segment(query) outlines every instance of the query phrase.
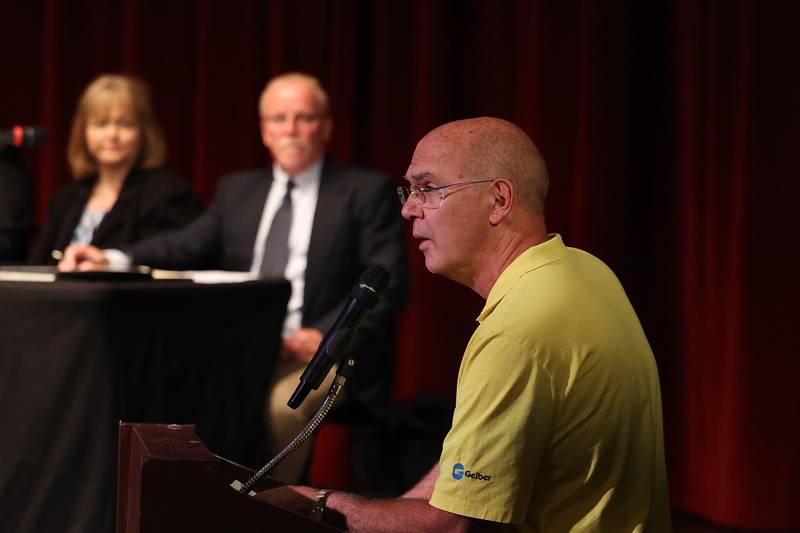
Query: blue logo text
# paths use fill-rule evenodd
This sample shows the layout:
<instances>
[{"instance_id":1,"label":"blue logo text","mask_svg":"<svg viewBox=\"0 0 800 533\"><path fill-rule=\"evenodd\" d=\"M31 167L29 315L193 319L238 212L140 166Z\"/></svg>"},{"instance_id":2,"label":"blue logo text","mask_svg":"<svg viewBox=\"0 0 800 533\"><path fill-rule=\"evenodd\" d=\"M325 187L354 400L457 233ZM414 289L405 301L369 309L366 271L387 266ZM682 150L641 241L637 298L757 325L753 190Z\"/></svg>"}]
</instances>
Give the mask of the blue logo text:
<instances>
[{"instance_id":1,"label":"blue logo text","mask_svg":"<svg viewBox=\"0 0 800 533\"><path fill-rule=\"evenodd\" d=\"M491 480L491 475L485 474L478 472L473 472L469 470L465 470L464 466L460 463L453 464L452 477L456 480L460 480L465 477L475 480L483 481L487 481L487 482Z\"/></svg>"}]
</instances>

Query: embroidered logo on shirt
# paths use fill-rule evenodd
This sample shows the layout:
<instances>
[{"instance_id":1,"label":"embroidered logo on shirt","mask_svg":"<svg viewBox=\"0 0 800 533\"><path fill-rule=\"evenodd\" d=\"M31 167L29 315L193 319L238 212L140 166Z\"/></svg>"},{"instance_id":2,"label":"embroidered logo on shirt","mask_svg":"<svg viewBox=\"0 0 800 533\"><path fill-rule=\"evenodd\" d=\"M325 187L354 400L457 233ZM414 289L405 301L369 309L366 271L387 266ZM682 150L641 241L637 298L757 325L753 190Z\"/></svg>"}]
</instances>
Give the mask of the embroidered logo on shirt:
<instances>
[{"instance_id":1,"label":"embroidered logo on shirt","mask_svg":"<svg viewBox=\"0 0 800 533\"><path fill-rule=\"evenodd\" d=\"M473 472L469 470L465 470L464 466L460 462L453 465L452 473L452 477L456 480L460 480L465 476L471 479L483 481L487 481L487 482L491 480L491 475L483 474L479 472Z\"/></svg>"}]
</instances>

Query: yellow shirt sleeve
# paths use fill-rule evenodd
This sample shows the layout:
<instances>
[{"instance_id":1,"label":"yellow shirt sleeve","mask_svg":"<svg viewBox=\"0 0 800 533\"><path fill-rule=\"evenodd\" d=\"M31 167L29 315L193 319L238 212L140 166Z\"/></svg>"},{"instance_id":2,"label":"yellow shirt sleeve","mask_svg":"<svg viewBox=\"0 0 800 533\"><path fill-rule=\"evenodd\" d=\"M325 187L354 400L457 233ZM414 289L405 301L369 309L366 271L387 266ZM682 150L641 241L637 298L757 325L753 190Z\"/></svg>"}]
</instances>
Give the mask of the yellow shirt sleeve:
<instances>
[{"instance_id":1,"label":"yellow shirt sleeve","mask_svg":"<svg viewBox=\"0 0 800 533\"><path fill-rule=\"evenodd\" d=\"M432 506L460 515L504 523L522 523L530 502L540 459L550 437L554 413L556 393L551 376L530 353L526 353L519 342L499 332L480 337L477 332L468 346L460 369L453 425L444 442L440 463L440 473L430 502Z\"/></svg>"}]
</instances>

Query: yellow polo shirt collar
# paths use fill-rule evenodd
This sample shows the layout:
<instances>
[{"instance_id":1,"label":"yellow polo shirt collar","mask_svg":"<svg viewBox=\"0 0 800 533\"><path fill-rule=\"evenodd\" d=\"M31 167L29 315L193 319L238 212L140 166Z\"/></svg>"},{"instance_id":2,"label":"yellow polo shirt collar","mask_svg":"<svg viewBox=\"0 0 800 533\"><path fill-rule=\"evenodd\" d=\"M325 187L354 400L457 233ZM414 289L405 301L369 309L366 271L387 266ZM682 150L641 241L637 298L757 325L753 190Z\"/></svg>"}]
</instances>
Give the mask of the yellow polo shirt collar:
<instances>
[{"instance_id":1,"label":"yellow polo shirt collar","mask_svg":"<svg viewBox=\"0 0 800 533\"><path fill-rule=\"evenodd\" d=\"M559 260L567 254L567 250L559 233L552 233L547 241L528 249L518 256L500 275L491 289L482 312L477 318L477 322L482 322L494 309L511 289L520 277L529 272L549 263Z\"/></svg>"}]
</instances>

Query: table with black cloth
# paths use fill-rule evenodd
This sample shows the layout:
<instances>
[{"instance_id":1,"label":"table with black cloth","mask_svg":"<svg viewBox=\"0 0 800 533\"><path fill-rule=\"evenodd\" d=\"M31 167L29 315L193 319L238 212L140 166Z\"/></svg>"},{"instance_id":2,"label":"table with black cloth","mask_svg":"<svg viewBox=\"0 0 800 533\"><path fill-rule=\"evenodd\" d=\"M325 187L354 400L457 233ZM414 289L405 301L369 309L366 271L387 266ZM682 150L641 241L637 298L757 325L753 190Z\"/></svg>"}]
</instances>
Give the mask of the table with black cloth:
<instances>
[{"instance_id":1,"label":"table with black cloth","mask_svg":"<svg viewBox=\"0 0 800 533\"><path fill-rule=\"evenodd\" d=\"M50 282L0 282L0 532L113 532L116 491L117 423L121 421L197 424L197 434L212 452L249 466L255 466L263 425L263 402L276 357L290 287L287 281L252 281L240 283L199 285L186 281L60 281Z\"/></svg>"}]
</instances>

